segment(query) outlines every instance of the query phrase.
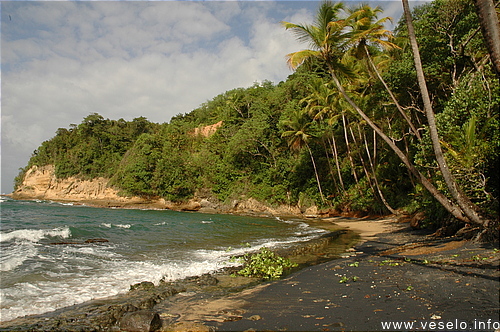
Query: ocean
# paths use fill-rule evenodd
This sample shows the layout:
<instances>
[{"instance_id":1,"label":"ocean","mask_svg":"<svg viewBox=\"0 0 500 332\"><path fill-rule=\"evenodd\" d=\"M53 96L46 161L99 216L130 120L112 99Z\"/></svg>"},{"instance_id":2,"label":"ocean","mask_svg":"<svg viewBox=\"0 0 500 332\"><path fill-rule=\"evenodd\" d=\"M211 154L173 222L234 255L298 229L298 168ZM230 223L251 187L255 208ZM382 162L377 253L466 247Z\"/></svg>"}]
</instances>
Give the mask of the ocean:
<instances>
[{"instance_id":1,"label":"ocean","mask_svg":"<svg viewBox=\"0 0 500 332\"><path fill-rule=\"evenodd\" d=\"M264 218L242 216L154 210L107 209L45 201L18 201L5 197L0 197L1 216L0 233L0 321L7 321L20 316L43 313L90 300L127 292L132 284L144 281L150 281L156 284L163 278L168 281L209 273L234 264L229 261L232 256L266 247L270 248L285 247L323 235L325 230L313 227L299 220L276 218Z\"/></svg>"}]
</instances>

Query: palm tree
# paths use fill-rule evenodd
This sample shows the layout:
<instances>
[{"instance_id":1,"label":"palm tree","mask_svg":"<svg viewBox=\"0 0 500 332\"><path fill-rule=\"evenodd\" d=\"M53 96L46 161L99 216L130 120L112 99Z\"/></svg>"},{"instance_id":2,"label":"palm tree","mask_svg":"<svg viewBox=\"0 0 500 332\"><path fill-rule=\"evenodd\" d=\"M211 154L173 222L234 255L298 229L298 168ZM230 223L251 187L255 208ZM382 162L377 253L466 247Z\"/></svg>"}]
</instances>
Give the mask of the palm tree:
<instances>
[{"instance_id":1,"label":"palm tree","mask_svg":"<svg viewBox=\"0 0 500 332\"><path fill-rule=\"evenodd\" d=\"M343 109L340 104L340 99L337 92L327 83L325 84L321 78L317 78L311 82L310 89L310 95L300 101L306 103L305 110L315 120L321 120L328 119L328 124L331 126L338 122L340 115L339 109ZM333 156L334 154L335 163L340 184L343 191L345 192L344 182L341 173L337 150L337 145L335 136L332 131ZM351 156L349 151L348 152L349 157L351 164L351 166L356 183L358 183L357 175L356 175ZM344 130L344 136L347 137L346 135L345 126L343 126ZM348 141L346 141L346 145L349 150Z\"/></svg>"},{"instance_id":2,"label":"palm tree","mask_svg":"<svg viewBox=\"0 0 500 332\"><path fill-rule=\"evenodd\" d=\"M334 5L330 1L325 1L320 5L314 25L302 25L285 22L282 23L286 29L291 29L300 41L308 42L312 48L288 54L288 63L290 67L295 68L307 61L311 59L317 59L325 64L332 79L339 91L348 103L375 132L383 139L402 161L408 169L436 199L436 200L456 218L465 222L474 221L465 216L461 208L451 201L432 184L424 175L419 172L409 159L407 155L396 145L394 141L383 132L361 109L353 100L346 91L344 87L340 82L338 74L349 73L346 67L342 62L342 59L349 42L350 35L346 28L349 22L353 18L339 19L338 15L342 5L338 4ZM484 225L481 221L478 225Z\"/></svg>"},{"instance_id":3,"label":"palm tree","mask_svg":"<svg viewBox=\"0 0 500 332\"><path fill-rule=\"evenodd\" d=\"M444 180L451 194L465 215L467 219L486 228L488 225L488 220L481 217L476 210L474 205L470 200L462 191L457 184L445 160L441 145L434 114L429 94L426 83L421 60L410 10L408 0L402 0L408 31L410 42L412 49L417 76L417 78L421 92L424 105L424 109L428 123L429 131L436 160Z\"/></svg>"},{"instance_id":4,"label":"palm tree","mask_svg":"<svg viewBox=\"0 0 500 332\"><path fill-rule=\"evenodd\" d=\"M369 46L380 47L386 50L399 48L400 47L390 41L393 37L392 32L385 29L383 24L392 19L388 16L381 19L377 20L377 15L383 11L380 7L373 8L365 4L348 10L352 18L351 23L352 34L350 41L353 48L353 52L356 58L367 60L369 65L368 69L373 71L384 86L398 110L409 125L411 130L416 137L420 140L421 138L420 134L406 113L401 106L391 90L383 78L373 60L369 50Z\"/></svg>"},{"instance_id":5,"label":"palm tree","mask_svg":"<svg viewBox=\"0 0 500 332\"><path fill-rule=\"evenodd\" d=\"M306 147L309 153L314 170L318 188L323 204L325 199L323 194L315 160L311 149L308 143L313 136L311 129L312 123L307 115L301 110L292 111L291 119L282 121L282 124L290 129L282 133L282 137L288 138L288 144L291 150L297 153L301 151L304 146Z\"/></svg>"}]
</instances>

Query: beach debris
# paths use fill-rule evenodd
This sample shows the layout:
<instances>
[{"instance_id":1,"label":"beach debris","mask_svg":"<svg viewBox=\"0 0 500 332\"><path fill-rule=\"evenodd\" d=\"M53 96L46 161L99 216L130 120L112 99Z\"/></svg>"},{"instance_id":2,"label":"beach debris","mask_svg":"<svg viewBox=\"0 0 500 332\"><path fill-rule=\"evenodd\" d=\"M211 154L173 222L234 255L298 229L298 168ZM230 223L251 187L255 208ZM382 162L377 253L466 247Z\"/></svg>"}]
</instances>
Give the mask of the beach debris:
<instances>
[{"instance_id":1,"label":"beach debris","mask_svg":"<svg viewBox=\"0 0 500 332\"><path fill-rule=\"evenodd\" d=\"M430 319L437 320L443 318L439 315L433 314L430 318Z\"/></svg>"},{"instance_id":2,"label":"beach debris","mask_svg":"<svg viewBox=\"0 0 500 332\"><path fill-rule=\"evenodd\" d=\"M249 317L248 320L257 321L257 320L261 320L263 318L259 315L253 315Z\"/></svg>"}]
</instances>

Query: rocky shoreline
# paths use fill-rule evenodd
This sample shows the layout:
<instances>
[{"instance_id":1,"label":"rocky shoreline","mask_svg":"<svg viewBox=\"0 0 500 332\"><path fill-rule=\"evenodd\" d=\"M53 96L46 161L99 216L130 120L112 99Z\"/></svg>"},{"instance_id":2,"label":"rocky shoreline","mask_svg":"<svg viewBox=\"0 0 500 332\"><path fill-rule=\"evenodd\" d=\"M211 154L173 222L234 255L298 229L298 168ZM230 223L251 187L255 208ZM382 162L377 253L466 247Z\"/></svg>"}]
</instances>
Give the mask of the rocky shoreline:
<instances>
[{"instance_id":1,"label":"rocky shoreline","mask_svg":"<svg viewBox=\"0 0 500 332\"><path fill-rule=\"evenodd\" d=\"M170 330L169 326L179 323L179 316L169 312L169 304L186 296L204 298L222 297L265 282L263 279L235 276L236 268L226 268L211 274L207 274L170 282L161 282L157 286L147 280L132 286L128 293L107 298L94 300L68 307L44 314L21 317L10 321L0 323L0 331L143 331ZM340 257L339 255L358 241L358 236L352 232L329 225L332 231L317 238L287 248L276 250L279 255L289 258L300 265L298 269Z\"/></svg>"},{"instance_id":2,"label":"rocky shoreline","mask_svg":"<svg viewBox=\"0 0 500 332\"><path fill-rule=\"evenodd\" d=\"M45 314L20 318L0 324L0 331L253 331L259 330L322 331L373 331L382 329L381 323L392 321L408 322L416 325L461 322L458 330L470 330L471 324L499 324L499 303L500 251L497 244L480 244L457 237L439 238L421 230L413 230L407 221L403 222L395 218L382 220L328 218L316 221L318 225L332 230L326 235L279 252L302 264L299 269L279 280L268 282L257 279L231 275L234 271L227 269L213 273L155 285L146 281L133 285L127 294L91 301ZM499 328L485 328L478 330L495 331Z\"/></svg>"},{"instance_id":3,"label":"rocky shoreline","mask_svg":"<svg viewBox=\"0 0 500 332\"><path fill-rule=\"evenodd\" d=\"M230 213L257 216L293 216L314 218L327 215L322 215L316 206L300 206L288 205L270 206L252 198L240 197L225 202L221 202L209 193L202 190L196 193L192 199L182 202L174 202L158 197L139 197L135 196L129 197L121 195L119 190L110 185L110 180L105 178L83 179L76 177L71 177L64 179L60 179L55 176L55 168L52 164L44 166L32 166L25 174L22 182L13 193L6 195L14 199L23 200L47 200L78 205L85 205L94 207L136 209L168 209L178 211L193 211L207 213L215 213L226 214Z\"/></svg>"}]
</instances>

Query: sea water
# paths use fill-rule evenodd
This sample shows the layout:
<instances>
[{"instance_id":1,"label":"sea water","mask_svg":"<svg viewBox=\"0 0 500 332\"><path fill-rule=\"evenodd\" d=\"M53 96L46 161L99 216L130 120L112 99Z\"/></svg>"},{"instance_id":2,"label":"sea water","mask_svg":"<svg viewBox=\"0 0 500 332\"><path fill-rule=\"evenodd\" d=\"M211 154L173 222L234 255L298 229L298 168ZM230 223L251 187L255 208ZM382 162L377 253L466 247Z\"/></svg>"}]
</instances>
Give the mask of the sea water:
<instances>
[{"instance_id":1,"label":"sea water","mask_svg":"<svg viewBox=\"0 0 500 332\"><path fill-rule=\"evenodd\" d=\"M0 259L0 321L7 321L20 316L43 313L89 300L114 295L128 291L131 284L146 281L157 283L163 278L169 281L211 272L232 265L230 257L261 248L285 247L297 242L306 241L323 234L324 230L312 227L304 222L277 218L260 218L243 216L178 212L167 210L135 210L94 208L80 205L63 204L49 201L18 201L1 196ZM99 239L103 242L85 243L92 239Z\"/></svg>"}]
</instances>

